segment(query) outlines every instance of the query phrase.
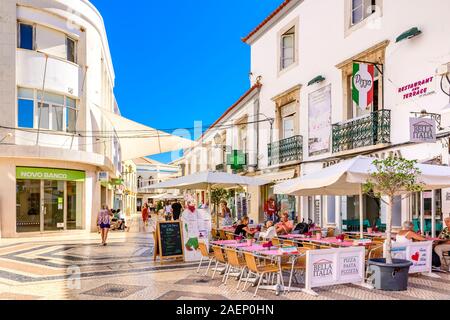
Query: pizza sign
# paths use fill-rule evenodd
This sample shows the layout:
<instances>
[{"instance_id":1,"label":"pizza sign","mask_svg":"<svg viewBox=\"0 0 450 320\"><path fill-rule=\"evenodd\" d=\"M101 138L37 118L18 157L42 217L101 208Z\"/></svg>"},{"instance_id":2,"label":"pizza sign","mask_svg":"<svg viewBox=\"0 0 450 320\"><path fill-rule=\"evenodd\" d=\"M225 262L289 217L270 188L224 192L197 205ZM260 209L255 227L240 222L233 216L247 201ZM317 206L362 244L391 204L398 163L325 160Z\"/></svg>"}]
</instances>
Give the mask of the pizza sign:
<instances>
[{"instance_id":1,"label":"pizza sign","mask_svg":"<svg viewBox=\"0 0 450 320\"><path fill-rule=\"evenodd\" d=\"M353 83L352 96L353 100L362 110L366 110L373 103L374 93L374 77L375 69L374 65L354 63L353 66Z\"/></svg>"}]
</instances>

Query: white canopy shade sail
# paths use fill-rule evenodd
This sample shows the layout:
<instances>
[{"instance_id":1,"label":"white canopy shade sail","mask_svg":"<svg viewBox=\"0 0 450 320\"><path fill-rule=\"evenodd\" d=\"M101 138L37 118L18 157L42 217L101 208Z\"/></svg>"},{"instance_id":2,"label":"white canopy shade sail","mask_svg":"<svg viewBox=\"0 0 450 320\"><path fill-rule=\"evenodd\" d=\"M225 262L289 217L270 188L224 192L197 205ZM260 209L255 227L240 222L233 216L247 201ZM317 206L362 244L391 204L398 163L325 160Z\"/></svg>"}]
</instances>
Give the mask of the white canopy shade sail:
<instances>
[{"instance_id":1,"label":"white canopy shade sail","mask_svg":"<svg viewBox=\"0 0 450 320\"><path fill-rule=\"evenodd\" d=\"M120 144L122 159L122 161L130 160L146 156L154 155L193 147L195 143L194 141L187 139L161 131L155 129L136 122L116 114L101 109L102 113L109 121L117 133Z\"/></svg>"},{"instance_id":2,"label":"white canopy shade sail","mask_svg":"<svg viewBox=\"0 0 450 320\"><path fill-rule=\"evenodd\" d=\"M153 189L183 189L202 190L206 190L211 187L220 187L224 188L238 186L259 186L267 184L271 182L256 178L243 176L221 172L206 171L174 179L150 186Z\"/></svg>"},{"instance_id":3,"label":"white canopy shade sail","mask_svg":"<svg viewBox=\"0 0 450 320\"><path fill-rule=\"evenodd\" d=\"M276 185L274 189L274 194L286 194L300 196L331 195L356 195L361 193L361 185L365 183L369 177L370 173L375 172L376 168L373 164L374 158L359 156L358 157L342 162L314 173L284 182ZM423 184L425 189L432 190L446 188L450 187L450 167L434 165L418 164L416 166L421 172L417 181Z\"/></svg>"}]
</instances>

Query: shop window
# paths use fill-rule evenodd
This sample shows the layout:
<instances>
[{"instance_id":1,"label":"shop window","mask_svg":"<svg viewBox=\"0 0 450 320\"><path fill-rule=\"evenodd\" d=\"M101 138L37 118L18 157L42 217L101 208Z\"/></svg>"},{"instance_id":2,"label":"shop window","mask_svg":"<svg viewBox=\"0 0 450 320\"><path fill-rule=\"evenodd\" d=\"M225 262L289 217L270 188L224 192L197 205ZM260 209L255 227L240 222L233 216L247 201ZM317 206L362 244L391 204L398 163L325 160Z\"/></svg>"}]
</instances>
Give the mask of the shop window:
<instances>
[{"instance_id":1,"label":"shop window","mask_svg":"<svg viewBox=\"0 0 450 320\"><path fill-rule=\"evenodd\" d=\"M18 26L18 48L30 50L34 50L34 26L30 24L19 23Z\"/></svg>"}]
</instances>

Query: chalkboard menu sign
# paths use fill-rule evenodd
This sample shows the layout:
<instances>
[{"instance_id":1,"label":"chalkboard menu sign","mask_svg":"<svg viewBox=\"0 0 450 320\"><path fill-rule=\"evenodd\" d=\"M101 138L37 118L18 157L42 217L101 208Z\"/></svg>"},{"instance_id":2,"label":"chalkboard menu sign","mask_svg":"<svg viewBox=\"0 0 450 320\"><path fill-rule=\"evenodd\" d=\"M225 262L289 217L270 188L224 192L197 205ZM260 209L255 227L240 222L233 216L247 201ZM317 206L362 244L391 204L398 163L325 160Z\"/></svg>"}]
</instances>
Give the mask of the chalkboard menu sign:
<instances>
[{"instance_id":1,"label":"chalkboard menu sign","mask_svg":"<svg viewBox=\"0 0 450 320\"><path fill-rule=\"evenodd\" d=\"M182 229L181 224L178 220L178 222L158 222L156 230L155 241L155 259L158 254L160 259L169 258L176 258L183 257L183 246Z\"/></svg>"}]
</instances>

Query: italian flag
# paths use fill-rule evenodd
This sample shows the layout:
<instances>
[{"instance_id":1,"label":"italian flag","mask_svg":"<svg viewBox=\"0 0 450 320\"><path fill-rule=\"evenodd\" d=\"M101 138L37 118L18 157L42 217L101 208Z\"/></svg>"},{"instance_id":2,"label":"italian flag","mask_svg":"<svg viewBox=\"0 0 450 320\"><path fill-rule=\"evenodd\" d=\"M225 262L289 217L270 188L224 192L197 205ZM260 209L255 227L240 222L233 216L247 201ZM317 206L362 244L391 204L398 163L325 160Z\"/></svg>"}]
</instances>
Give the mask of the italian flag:
<instances>
[{"instance_id":1,"label":"italian flag","mask_svg":"<svg viewBox=\"0 0 450 320\"><path fill-rule=\"evenodd\" d=\"M361 109L365 110L373 102L374 90L374 73L375 69L374 65L369 64L365 64L353 63L353 85L352 94L353 100Z\"/></svg>"}]
</instances>

